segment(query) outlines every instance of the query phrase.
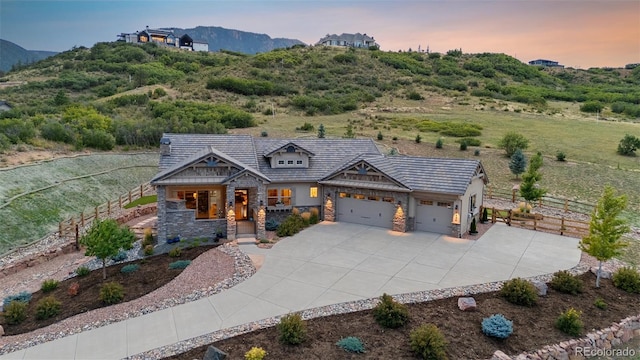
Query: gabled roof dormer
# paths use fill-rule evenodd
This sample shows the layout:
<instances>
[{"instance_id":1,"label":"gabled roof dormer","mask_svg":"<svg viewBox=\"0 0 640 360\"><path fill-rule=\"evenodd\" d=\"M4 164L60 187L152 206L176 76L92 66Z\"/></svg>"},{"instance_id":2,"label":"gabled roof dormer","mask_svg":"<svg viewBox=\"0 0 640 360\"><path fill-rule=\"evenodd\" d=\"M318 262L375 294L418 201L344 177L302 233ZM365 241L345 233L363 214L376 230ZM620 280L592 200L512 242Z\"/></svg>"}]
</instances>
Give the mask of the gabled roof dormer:
<instances>
[{"instance_id":1,"label":"gabled roof dormer","mask_svg":"<svg viewBox=\"0 0 640 360\"><path fill-rule=\"evenodd\" d=\"M277 144L273 147L265 151L264 156L269 160L271 168L309 168L310 158L314 156L314 153L290 141L285 141Z\"/></svg>"}]
</instances>

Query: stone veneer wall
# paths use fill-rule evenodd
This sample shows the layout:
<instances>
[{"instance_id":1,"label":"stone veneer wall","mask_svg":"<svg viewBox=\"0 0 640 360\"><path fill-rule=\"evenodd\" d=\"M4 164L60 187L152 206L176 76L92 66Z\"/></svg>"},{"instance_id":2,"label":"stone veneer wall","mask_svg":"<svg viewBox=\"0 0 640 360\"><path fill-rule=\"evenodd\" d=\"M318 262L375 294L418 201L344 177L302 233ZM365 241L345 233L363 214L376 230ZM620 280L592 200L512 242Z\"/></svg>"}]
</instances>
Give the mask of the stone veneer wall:
<instances>
[{"instance_id":1,"label":"stone veneer wall","mask_svg":"<svg viewBox=\"0 0 640 360\"><path fill-rule=\"evenodd\" d=\"M597 350L603 351L608 350L625 343L634 338L640 338L640 315L629 317L604 329L593 332L580 339L573 339L556 344L547 346L534 352L523 353L513 357L507 355L501 351L496 351L490 360L525 360L529 359L534 360L580 360L589 358L584 353L588 355L597 353ZM615 358L622 358L617 356L613 351L611 354ZM637 351L635 355L639 355Z\"/></svg>"},{"instance_id":2,"label":"stone veneer wall","mask_svg":"<svg viewBox=\"0 0 640 360\"><path fill-rule=\"evenodd\" d=\"M225 219L214 219L210 220L202 219L195 220L195 209L186 209L184 200L169 200L165 202L166 205L164 217L164 237L160 237L160 229L158 229L158 242L161 243L166 241L167 236L179 236L187 239L198 238L215 239L218 232L226 233L227 229L227 225ZM160 224L160 217L157 222Z\"/></svg>"}]
</instances>

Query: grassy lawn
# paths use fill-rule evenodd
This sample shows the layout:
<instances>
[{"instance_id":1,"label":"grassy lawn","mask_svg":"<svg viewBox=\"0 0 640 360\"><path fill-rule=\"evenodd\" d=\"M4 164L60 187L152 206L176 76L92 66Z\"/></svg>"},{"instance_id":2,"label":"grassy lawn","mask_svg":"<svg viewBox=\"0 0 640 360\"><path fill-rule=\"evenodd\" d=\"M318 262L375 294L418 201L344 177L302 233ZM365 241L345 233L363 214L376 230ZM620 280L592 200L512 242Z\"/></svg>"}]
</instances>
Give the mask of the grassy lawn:
<instances>
[{"instance_id":1,"label":"grassy lawn","mask_svg":"<svg viewBox=\"0 0 640 360\"><path fill-rule=\"evenodd\" d=\"M151 195L147 196L144 196L124 206L125 209L129 209L135 207L139 205L144 205L157 202L157 195Z\"/></svg>"}]
</instances>

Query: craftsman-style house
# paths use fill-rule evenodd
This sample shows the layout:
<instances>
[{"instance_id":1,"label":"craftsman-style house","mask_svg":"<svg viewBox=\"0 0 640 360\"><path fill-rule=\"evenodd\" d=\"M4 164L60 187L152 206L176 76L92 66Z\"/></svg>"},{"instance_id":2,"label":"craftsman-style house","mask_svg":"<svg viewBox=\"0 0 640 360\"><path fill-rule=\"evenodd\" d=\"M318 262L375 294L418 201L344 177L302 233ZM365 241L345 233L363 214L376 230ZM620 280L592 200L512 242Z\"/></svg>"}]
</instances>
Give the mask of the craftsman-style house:
<instances>
[{"instance_id":1,"label":"craftsman-style house","mask_svg":"<svg viewBox=\"0 0 640 360\"><path fill-rule=\"evenodd\" d=\"M235 239L244 229L258 238L265 238L265 221L271 214L291 211L295 207L304 212L316 207L322 220L348 222L382 227L401 232L417 230L459 236L468 230L473 217L478 217L484 187L488 180L482 165L478 160L430 158L406 156L385 156L371 139L278 139L256 138L247 135L165 134L162 139L159 172L150 183L158 188L158 235L160 242L173 237L193 238L197 237L212 238L218 233L225 233L228 239Z\"/></svg>"},{"instance_id":2,"label":"craftsman-style house","mask_svg":"<svg viewBox=\"0 0 640 360\"><path fill-rule=\"evenodd\" d=\"M372 46L380 46L375 42L374 38L361 33L352 34L342 33L341 35L331 34L333 35L328 34L324 37L319 40L315 45L332 46L352 47L361 48L368 48Z\"/></svg>"}]
</instances>

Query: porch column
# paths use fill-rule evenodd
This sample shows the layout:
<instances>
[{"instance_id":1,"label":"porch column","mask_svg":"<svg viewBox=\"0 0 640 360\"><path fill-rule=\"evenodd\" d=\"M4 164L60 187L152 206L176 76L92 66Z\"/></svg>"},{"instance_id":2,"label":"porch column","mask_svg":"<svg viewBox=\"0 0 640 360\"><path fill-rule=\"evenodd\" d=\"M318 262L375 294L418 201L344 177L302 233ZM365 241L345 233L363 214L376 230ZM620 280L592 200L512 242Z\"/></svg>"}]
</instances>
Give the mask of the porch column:
<instances>
[{"instance_id":1,"label":"porch column","mask_svg":"<svg viewBox=\"0 0 640 360\"><path fill-rule=\"evenodd\" d=\"M398 203L396 207L396 211L393 218L393 225L392 230L399 232L406 232L406 218L408 202L406 201L403 203L402 201L398 201Z\"/></svg>"},{"instance_id":2,"label":"porch column","mask_svg":"<svg viewBox=\"0 0 640 360\"><path fill-rule=\"evenodd\" d=\"M330 194L327 194L327 195L323 204L324 221L334 222L335 220L335 205L332 198Z\"/></svg>"},{"instance_id":3,"label":"porch column","mask_svg":"<svg viewBox=\"0 0 640 360\"><path fill-rule=\"evenodd\" d=\"M262 201L260 201L260 205L258 210L256 222L256 236L258 240L265 239L266 239L266 232L265 228L266 220L266 212L265 207Z\"/></svg>"},{"instance_id":4,"label":"porch column","mask_svg":"<svg viewBox=\"0 0 640 360\"><path fill-rule=\"evenodd\" d=\"M230 200L227 205L226 213L227 229L227 239L230 240L235 240L236 238L236 219L234 209L234 200Z\"/></svg>"}]
</instances>

